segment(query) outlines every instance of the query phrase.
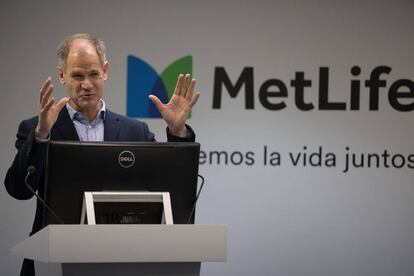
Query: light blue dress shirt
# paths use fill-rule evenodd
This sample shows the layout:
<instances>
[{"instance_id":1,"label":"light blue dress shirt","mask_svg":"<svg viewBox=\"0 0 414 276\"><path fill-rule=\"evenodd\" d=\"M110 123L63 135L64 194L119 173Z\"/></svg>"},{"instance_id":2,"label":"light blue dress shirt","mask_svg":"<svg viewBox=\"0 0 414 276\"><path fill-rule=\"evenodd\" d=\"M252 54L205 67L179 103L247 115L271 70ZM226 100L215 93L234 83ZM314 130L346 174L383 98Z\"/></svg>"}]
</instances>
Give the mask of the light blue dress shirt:
<instances>
[{"instance_id":1,"label":"light blue dress shirt","mask_svg":"<svg viewBox=\"0 0 414 276\"><path fill-rule=\"evenodd\" d=\"M80 140L81 141L104 141L104 123L106 108L105 102L101 99L102 106L95 119L90 123L87 117L80 112L77 111L67 103L66 106L70 117L74 125Z\"/></svg>"}]
</instances>

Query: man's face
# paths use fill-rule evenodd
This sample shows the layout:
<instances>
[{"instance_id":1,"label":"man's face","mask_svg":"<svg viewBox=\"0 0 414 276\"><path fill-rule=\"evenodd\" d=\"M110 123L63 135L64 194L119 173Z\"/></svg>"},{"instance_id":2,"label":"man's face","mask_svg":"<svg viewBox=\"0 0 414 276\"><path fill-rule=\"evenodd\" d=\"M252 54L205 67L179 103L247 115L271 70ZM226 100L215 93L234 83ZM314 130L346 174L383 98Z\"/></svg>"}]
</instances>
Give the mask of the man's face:
<instances>
[{"instance_id":1,"label":"man's face","mask_svg":"<svg viewBox=\"0 0 414 276\"><path fill-rule=\"evenodd\" d=\"M97 113L101 107L100 100L102 98L104 86L104 82L107 78L108 64L106 61L102 68L99 57L94 46L88 41L79 39L72 42L71 45L66 63L66 68L62 68L58 67L58 73L60 81L66 88L71 99L69 103L77 110L88 115Z\"/></svg>"}]
</instances>

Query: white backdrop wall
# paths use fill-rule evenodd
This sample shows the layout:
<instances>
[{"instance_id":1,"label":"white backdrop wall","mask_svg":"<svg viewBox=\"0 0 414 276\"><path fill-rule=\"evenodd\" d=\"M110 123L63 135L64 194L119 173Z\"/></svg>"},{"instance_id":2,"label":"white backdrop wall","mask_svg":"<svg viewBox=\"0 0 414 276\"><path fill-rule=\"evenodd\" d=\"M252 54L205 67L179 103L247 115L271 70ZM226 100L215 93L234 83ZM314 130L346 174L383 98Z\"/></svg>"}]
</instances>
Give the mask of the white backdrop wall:
<instances>
[{"instance_id":1,"label":"white backdrop wall","mask_svg":"<svg viewBox=\"0 0 414 276\"><path fill-rule=\"evenodd\" d=\"M37 113L38 90L48 75L52 75L56 87L55 98L63 97L66 93L57 83L55 49L64 36L79 32L89 32L102 38L107 42L110 71L104 97L111 110L126 114L126 97L127 55L134 55L147 61L159 72L176 59L188 55L193 56L193 72L202 95L190 121L196 132L204 155L199 171L206 177L206 184L198 206L196 223L223 223L229 225L229 262L203 265L201 275L414 275L414 190L413 175L414 159L412 111L401 112L392 107L388 100L388 92L392 84L399 79L409 79L398 91L407 91L409 97L398 101L406 105L413 103L413 48L414 4L410 1L205 1L77 1L2 1L0 5L1 59L0 80L2 131L0 147L0 172L2 180L16 152L13 147L18 122ZM34 200L20 201L10 198L3 186L0 190L0 275L17 275L22 260L9 254L9 248L28 235L34 215ZM245 109L245 86L234 99L222 84L221 108L212 108L216 67L222 67L234 85L245 67L253 67L253 87L254 109ZM284 101L287 107L279 111L265 109L259 99L259 91L262 84L269 79L280 79L287 87L287 98L268 98L272 104ZM319 67L329 67L329 101L346 102L346 110L318 110ZM369 110L369 88L364 85L374 68L387 65L392 71L379 77L386 82L385 87L379 87L379 110ZM304 101L315 105L311 111L300 111L295 104L295 89L290 85L298 71L313 83L304 90ZM369 165L366 158L363 168L350 167L345 173L346 157L354 154L358 164L362 155L377 154L381 162ZM360 110L350 110L350 94L351 80L360 80ZM145 119L160 141L165 140L164 123L157 119ZM302 159L294 166L298 153L307 157L305 166ZM353 66L360 66L361 72L355 76L350 73ZM318 162L320 149L322 166L312 166ZM264 147L268 150L266 165L264 159ZM269 90L278 91L273 85Z\"/></svg>"}]
</instances>

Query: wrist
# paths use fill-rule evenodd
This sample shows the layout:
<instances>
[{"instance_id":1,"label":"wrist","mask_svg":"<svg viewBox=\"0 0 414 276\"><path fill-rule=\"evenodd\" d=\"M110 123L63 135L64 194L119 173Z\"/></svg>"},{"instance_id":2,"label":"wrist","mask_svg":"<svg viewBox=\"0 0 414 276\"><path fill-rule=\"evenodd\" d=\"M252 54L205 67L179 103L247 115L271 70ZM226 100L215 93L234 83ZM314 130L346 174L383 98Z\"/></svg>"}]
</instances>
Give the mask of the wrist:
<instances>
[{"instance_id":1,"label":"wrist","mask_svg":"<svg viewBox=\"0 0 414 276\"><path fill-rule=\"evenodd\" d=\"M170 134L171 134L175 136L180 137L182 138L187 137L188 133L188 131L186 127L185 126L179 129L174 129L169 127Z\"/></svg>"},{"instance_id":2,"label":"wrist","mask_svg":"<svg viewBox=\"0 0 414 276\"><path fill-rule=\"evenodd\" d=\"M47 139L49 136L49 131L47 131L41 130L39 126L37 126L35 130L35 136L38 138L43 139Z\"/></svg>"}]
</instances>

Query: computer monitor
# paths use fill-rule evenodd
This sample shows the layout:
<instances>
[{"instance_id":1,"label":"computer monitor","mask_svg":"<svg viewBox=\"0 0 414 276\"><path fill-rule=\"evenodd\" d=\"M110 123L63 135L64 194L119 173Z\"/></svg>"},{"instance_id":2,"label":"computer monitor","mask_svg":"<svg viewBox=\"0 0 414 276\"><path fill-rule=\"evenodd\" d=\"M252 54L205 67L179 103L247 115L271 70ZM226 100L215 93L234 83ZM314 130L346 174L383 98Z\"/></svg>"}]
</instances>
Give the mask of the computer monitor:
<instances>
[{"instance_id":1,"label":"computer monitor","mask_svg":"<svg viewBox=\"0 0 414 276\"><path fill-rule=\"evenodd\" d=\"M84 191L136 191L169 192L170 196L174 224L186 223L191 213L196 198L200 145L196 143L165 143L143 142L83 142L49 141L46 169L45 201L50 207L65 224L80 224ZM61 223L45 208L43 214L43 226ZM189 222L194 224L194 214Z\"/></svg>"}]
</instances>

